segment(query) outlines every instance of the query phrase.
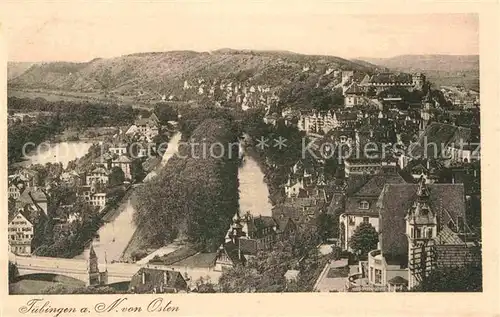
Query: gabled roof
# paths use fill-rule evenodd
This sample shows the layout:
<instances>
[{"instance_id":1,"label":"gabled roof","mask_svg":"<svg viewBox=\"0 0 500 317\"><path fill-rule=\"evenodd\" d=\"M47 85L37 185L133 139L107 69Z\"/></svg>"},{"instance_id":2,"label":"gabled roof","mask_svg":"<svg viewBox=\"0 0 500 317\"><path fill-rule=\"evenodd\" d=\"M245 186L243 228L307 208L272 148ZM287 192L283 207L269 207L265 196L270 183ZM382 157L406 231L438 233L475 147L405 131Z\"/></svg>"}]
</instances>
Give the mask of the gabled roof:
<instances>
[{"instance_id":1,"label":"gabled roof","mask_svg":"<svg viewBox=\"0 0 500 317\"><path fill-rule=\"evenodd\" d=\"M24 190L20 196L17 201L20 203L29 204L33 204L34 202L31 195L30 196L31 189L28 188Z\"/></svg>"},{"instance_id":2,"label":"gabled roof","mask_svg":"<svg viewBox=\"0 0 500 317\"><path fill-rule=\"evenodd\" d=\"M21 209L18 210L8 215L8 222L9 224L14 220L16 216L21 215L28 223L33 225L34 220L34 213L37 211L33 211L31 212L27 210Z\"/></svg>"},{"instance_id":3,"label":"gabled roof","mask_svg":"<svg viewBox=\"0 0 500 317\"><path fill-rule=\"evenodd\" d=\"M116 159L111 162L115 163L130 163L132 162L130 158L129 157L125 155L122 155L120 156Z\"/></svg>"},{"instance_id":4,"label":"gabled roof","mask_svg":"<svg viewBox=\"0 0 500 317\"><path fill-rule=\"evenodd\" d=\"M418 184L386 184L378 200L377 205L379 209L380 221L381 248L383 253L402 254L406 254L408 249L408 244L406 234L406 224L405 217L409 209L413 204L417 198L417 194ZM427 186L429 193L429 208L437 215L439 227L442 228L450 222L458 224L458 216L465 220L465 205L464 188L462 184L428 184Z\"/></svg>"}]
</instances>

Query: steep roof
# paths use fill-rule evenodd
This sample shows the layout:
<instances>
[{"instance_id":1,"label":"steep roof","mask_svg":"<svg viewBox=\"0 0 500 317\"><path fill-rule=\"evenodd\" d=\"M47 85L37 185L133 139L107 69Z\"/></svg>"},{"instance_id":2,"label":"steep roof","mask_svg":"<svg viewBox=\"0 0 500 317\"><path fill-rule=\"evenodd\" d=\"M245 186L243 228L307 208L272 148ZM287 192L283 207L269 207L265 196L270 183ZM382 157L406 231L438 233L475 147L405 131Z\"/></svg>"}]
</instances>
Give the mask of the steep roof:
<instances>
[{"instance_id":1,"label":"steep roof","mask_svg":"<svg viewBox=\"0 0 500 317\"><path fill-rule=\"evenodd\" d=\"M23 217L31 224L33 224L33 220L32 218L27 211L22 210L18 210L18 211L11 213L9 213L8 218L8 223L10 224L11 221L14 220L15 217L20 214Z\"/></svg>"},{"instance_id":2,"label":"steep roof","mask_svg":"<svg viewBox=\"0 0 500 317\"><path fill-rule=\"evenodd\" d=\"M397 174L378 174L373 176L357 191L347 197L345 207L345 212L349 214L354 214L367 215L374 214L378 215L378 211L376 207L376 203L383 189L386 184L402 184L406 183L402 177ZM369 204L367 209L359 209L361 201L367 201Z\"/></svg>"},{"instance_id":3,"label":"steep roof","mask_svg":"<svg viewBox=\"0 0 500 317\"><path fill-rule=\"evenodd\" d=\"M417 198L417 194L418 184L386 184L378 200L377 205L379 209L380 221L381 248L383 253L400 254L406 254L408 246L406 235L406 226L405 217L408 210ZM457 225L459 216L465 220L465 212L464 189L463 184L429 184L427 187L429 191L429 205L432 211L437 214L439 226L441 229L451 221Z\"/></svg>"},{"instance_id":4,"label":"steep roof","mask_svg":"<svg viewBox=\"0 0 500 317\"><path fill-rule=\"evenodd\" d=\"M353 196L363 196L376 197L378 198L383 189L386 184L401 184L406 183L404 179L398 174L376 174L367 181Z\"/></svg>"},{"instance_id":5,"label":"steep roof","mask_svg":"<svg viewBox=\"0 0 500 317\"><path fill-rule=\"evenodd\" d=\"M454 137L457 132L457 127L449 124L447 124L432 122L434 123L429 124L423 134L419 138L418 143L412 143L409 148L409 154L414 158L421 158L425 156L429 158L439 158L450 141ZM424 149L427 144L427 151ZM465 133L462 131L457 134Z\"/></svg>"},{"instance_id":6,"label":"steep roof","mask_svg":"<svg viewBox=\"0 0 500 317\"><path fill-rule=\"evenodd\" d=\"M461 239L460 238L457 233L453 232L448 226L446 226L442 228L442 229L439 233L434 240L437 244L442 245L465 245L465 242Z\"/></svg>"}]
</instances>

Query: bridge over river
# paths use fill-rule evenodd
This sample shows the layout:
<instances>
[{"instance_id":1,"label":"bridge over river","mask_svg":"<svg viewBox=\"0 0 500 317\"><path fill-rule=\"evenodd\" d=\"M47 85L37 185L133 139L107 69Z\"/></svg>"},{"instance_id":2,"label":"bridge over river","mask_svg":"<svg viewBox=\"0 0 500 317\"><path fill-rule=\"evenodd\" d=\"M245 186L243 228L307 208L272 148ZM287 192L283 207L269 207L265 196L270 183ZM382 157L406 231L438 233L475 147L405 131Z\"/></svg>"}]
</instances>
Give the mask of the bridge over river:
<instances>
[{"instance_id":1,"label":"bridge over river","mask_svg":"<svg viewBox=\"0 0 500 317\"><path fill-rule=\"evenodd\" d=\"M17 264L19 276L41 273L47 273L71 277L82 281L88 283L88 263L86 259L72 259L30 256L17 256L11 253L9 253L9 260ZM111 263L104 263L100 262L99 267L100 271L108 270L108 284L130 281L132 277L141 267L145 267L166 270L172 270L180 272L185 277L189 277L188 284L192 286L199 278L209 279L213 282L217 283L222 272L212 270L214 268L204 268L169 265L170 266L119 262Z\"/></svg>"}]
</instances>

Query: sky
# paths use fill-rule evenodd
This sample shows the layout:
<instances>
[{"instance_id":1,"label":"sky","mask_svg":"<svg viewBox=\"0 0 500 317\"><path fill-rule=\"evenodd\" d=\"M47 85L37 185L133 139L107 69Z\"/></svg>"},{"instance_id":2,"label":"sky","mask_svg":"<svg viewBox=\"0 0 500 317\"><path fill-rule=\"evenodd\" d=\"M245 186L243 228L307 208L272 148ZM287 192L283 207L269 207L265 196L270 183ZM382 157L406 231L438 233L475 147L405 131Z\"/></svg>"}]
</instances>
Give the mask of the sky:
<instances>
[{"instance_id":1,"label":"sky","mask_svg":"<svg viewBox=\"0 0 500 317\"><path fill-rule=\"evenodd\" d=\"M6 38L9 61L87 61L98 57L105 58L140 52L180 50L208 51L223 48L266 50L285 50L307 54L333 55L346 58L367 57L389 57L405 54L451 54L456 55L479 54L479 20L477 15L460 13L452 14L362 14L341 13L334 6L324 1L285 2L239 1L203 1L135 2L131 1L115 2L84 2L73 1L30 2L20 1L4 3L0 15L2 30Z\"/></svg>"}]
</instances>

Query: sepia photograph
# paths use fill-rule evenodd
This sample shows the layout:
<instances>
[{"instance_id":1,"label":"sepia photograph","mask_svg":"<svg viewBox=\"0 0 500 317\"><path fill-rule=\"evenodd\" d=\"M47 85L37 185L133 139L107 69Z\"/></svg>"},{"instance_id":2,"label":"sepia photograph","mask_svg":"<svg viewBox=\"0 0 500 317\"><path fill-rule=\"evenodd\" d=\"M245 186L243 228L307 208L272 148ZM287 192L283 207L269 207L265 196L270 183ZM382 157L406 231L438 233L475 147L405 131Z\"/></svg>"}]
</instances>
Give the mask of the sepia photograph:
<instances>
[{"instance_id":1,"label":"sepia photograph","mask_svg":"<svg viewBox=\"0 0 500 317\"><path fill-rule=\"evenodd\" d=\"M8 296L33 295L18 312L65 315L43 299L43 295L114 294L271 293L428 292L483 292L481 149L481 105L479 19L478 13L344 14L311 15L302 22L299 13L281 14L276 10L251 15L242 4L241 10L203 11L207 3L177 5L173 2L88 3L9 3L9 14L2 15L2 31L6 47L6 152L5 234L9 249L1 251L8 260ZM177 309L163 302L164 312Z\"/></svg>"}]
</instances>

